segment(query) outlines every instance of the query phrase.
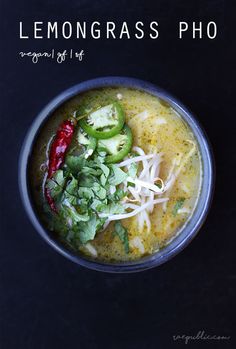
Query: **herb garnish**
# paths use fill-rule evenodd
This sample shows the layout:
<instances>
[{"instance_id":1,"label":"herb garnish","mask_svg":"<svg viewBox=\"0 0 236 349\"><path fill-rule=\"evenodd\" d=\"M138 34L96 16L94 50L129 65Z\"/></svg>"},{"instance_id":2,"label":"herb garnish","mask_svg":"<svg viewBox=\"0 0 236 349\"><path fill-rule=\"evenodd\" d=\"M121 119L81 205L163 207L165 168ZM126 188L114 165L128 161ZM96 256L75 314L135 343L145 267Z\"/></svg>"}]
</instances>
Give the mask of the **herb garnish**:
<instances>
[{"instance_id":1,"label":"herb garnish","mask_svg":"<svg viewBox=\"0 0 236 349\"><path fill-rule=\"evenodd\" d=\"M115 164L105 164L105 159L106 153L98 150L91 157L87 158L83 154L77 155L73 155L69 152L67 155L64 166L55 173L52 179L49 179L46 184L55 200L59 214L54 215L52 227L62 234L70 244L76 247L80 243L84 244L93 239L98 231L102 228L107 219L99 217L101 213L114 214L121 214L125 212L124 206L121 204L121 200L128 194L118 187L129 176ZM125 229L122 225L116 224L116 232L125 246L125 250L128 251L128 236ZM113 193L109 191L112 185L115 190Z\"/></svg>"},{"instance_id":2,"label":"herb garnish","mask_svg":"<svg viewBox=\"0 0 236 349\"><path fill-rule=\"evenodd\" d=\"M181 198L177 199L177 200L173 208L172 213L174 217L177 215L179 209L183 206L185 199L186 198Z\"/></svg>"},{"instance_id":3,"label":"herb garnish","mask_svg":"<svg viewBox=\"0 0 236 349\"><path fill-rule=\"evenodd\" d=\"M129 247L128 232L126 228L119 222L121 221L117 221L115 224L114 228L114 235L117 235L120 239L124 246L125 252L128 253L129 253Z\"/></svg>"}]
</instances>

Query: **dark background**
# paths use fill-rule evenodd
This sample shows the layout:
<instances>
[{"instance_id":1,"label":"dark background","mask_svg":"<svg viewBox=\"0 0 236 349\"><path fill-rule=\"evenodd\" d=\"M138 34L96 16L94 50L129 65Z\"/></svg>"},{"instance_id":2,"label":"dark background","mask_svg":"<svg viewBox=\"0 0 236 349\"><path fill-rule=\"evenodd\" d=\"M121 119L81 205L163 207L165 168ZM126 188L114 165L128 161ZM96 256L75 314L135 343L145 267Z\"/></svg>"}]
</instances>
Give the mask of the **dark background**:
<instances>
[{"instance_id":1,"label":"dark background","mask_svg":"<svg viewBox=\"0 0 236 349\"><path fill-rule=\"evenodd\" d=\"M235 348L235 280L235 242L235 198L234 194L236 157L235 152L235 98L233 84L235 73L233 24L235 17L232 2L219 0L177 1L162 0L130 1L81 0L15 1L0 0L1 45L1 186L0 299L0 349L120 348L125 349L186 347L183 341L174 341L172 336L180 334L195 335L202 330L208 335L231 336L229 341L190 341L189 347ZM83 80L106 75L131 76L153 82L174 94L193 110L205 128L213 145L217 168L216 190L213 205L205 225L190 246L171 261L155 269L140 273L125 275L112 275L91 271L73 264L55 252L36 233L25 214L19 196L17 178L19 151L28 128L39 110L61 91ZM30 31L33 21L74 21L113 20L118 24L125 20L131 25L136 21L141 20L147 23L153 19L159 22L160 39L86 40L19 40L19 20L24 22L26 30ZM85 50L84 62L70 61L61 64L45 60L33 65L29 59L21 60L18 55L19 51L45 51L54 48L60 50L72 48ZM217 39L191 39L191 33L178 40L178 23L181 19L189 22L202 20L204 24L211 20L216 21L218 28Z\"/></svg>"}]
</instances>

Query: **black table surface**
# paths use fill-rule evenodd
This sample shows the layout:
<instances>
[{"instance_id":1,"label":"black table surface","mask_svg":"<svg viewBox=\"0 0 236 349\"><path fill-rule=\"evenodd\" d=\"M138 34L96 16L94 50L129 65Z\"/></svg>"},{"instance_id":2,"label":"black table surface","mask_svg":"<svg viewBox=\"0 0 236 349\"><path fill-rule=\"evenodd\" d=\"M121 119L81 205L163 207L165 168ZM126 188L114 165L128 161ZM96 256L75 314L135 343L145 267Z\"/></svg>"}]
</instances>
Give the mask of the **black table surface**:
<instances>
[{"instance_id":1,"label":"black table surface","mask_svg":"<svg viewBox=\"0 0 236 349\"><path fill-rule=\"evenodd\" d=\"M226 340L189 340L188 347L235 348L235 283L236 279L235 266L236 233L235 228L235 170L236 166L235 145L235 95L233 85L235 71L233 27L230 22L235 18L233 5L228 1L192 1L176 0L131 1L80 0L16 1L0 0L1 27L1 171L0 219L1 227L0 260L0 349L103 348L160 348L185 347L184 340L173 340L175 335L195 335L202 330L206 335L231 336ZM100 273L79 267L57 253L42 240L31 225L23 209L19 194L17 179L19 153L26 131L41 108L60 92L76 83L92 78L110 75L137 77L152 82L164 88L175 95L195 113L206 130L214 149L217 173L216 189L213 204L206 223L192 243L181 253L169 262L155 269L136 274L118 275ZM102 21L112 20L119 24L126 20L131 26L135 21L142 20L146 23L154 19L159 22L159 38L155 40L148 39L96 40L59 39L19 40L19 22L23 20L26 30L30 30L34 21L56 21ZM85 49L85 56L82 62L73 60L59 64L45 59L34 65L28 60L19 60L18 51L44 51L52 49ZM189 22L202 21L204 25L211 20L217 22L218 32L216 39L192 39L190 33L178 40L178 22L182 20Z\"/></svg>"}]
</instances>

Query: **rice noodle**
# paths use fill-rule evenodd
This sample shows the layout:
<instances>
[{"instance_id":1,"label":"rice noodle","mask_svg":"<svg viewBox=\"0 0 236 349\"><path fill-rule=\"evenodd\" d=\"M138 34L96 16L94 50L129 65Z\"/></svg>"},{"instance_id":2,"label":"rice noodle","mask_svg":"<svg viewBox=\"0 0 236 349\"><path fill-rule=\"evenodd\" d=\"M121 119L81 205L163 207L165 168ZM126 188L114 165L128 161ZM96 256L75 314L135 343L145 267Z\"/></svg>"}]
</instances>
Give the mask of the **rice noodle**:
<instances>
[{"instance_id":1,"label":"rice noodle","mask_svg":"<svg viewBox=\"0 0 236 349\"><path fill-rule=\"evenodd\" d=\"M153 181L154 181L154 177L156 170L156 169L158 165L158 161L153 162L153 164L150 171L150 180ZM154 192L151 192L150 194L150 198L148 199L152 202L151 203L150 207L147 208L147 211L151 213L153 211L154 207L153 203L154 197Z\"/></svg>"},{"instance_id":2,"label":"rice noodle","mask_svg":"<svg viewBox=\"0 0 236 349\"><path fill-rule=\"evenodd\" d=\"M145 163L144 161L143 165L143 169L140 174L139 177L141 179L145 178L149 172L151 164L150 166L150 162Z\"/></svg>"},{"instance_id":3,"label":"rice noodle","mask_svg":"<svg viewBox=\"0 0 236 349\"><path fill-rule=\"evenodd\" d=\"M141 196L141 190L142 190L141 186L136 184L134 188L134 192L135 190L136 194L140 194Z\"/></svg>"},{"instance_id":4,"label":"rice noodle","mask_svg":"<svg viewBox=\"0 0 236 349\"><path fill-rule=\"evenodd\" d=\"M110 220L108 220L104 223L103 227L101 231L103 231L107 228L110 223Z\"/></svg>"},{"instance_id":5,"label":"rice noodle","mask_svg":"<svg viewBox=\"0 0 236 349\"><path fill-rule=\"evenodd\" d=\"M174 158L172 161L172 165L169 172L166 180L166 184L169 183L169 187L167 191L166 190L166 195L169 196L170 190L171 189L170 180L173 175L174 170L177 162L177 158ZM163 208L164 212L166 211L167 207L167 203L165 203L167 202L163 203ZM174 183L174 178L172 183L171 181L172 186Z\"/></svg>"},{"instance_id":6,"label":"rice noodle","mask_svg":"<svg viewBox=\"0 0 236 349\"><path fill-rule=\"evenodd\" d=\"M141 200L139 195L135 190L133 187L130 186L126 189L128 189L135 199L136 200L140 202Z\"/></svg>"},{"instance_id":7,"label":"rice noodle","mask_svg":"<svg viewBox=\"0 0 236 349\"><path fill-rule=\"evenodd\" d=\"M166 210L167 206L168 197L177 177L185 164L192 155L196 146L192 141L187 141L194 144L194 146L181 163L183 155L181 152L172 162L172 165L165 182L159 177L160 169L160 165L163 160L163 153L158 153L147 154L139 147L136 146L132 148L138 155L138 156L126 159L117 165L120 167L126 167L128 171L130 164L137 162L142 162L142 167L139 171L139 174L134 178L128 176L125 182L123 183L125 190L129 192L128 196L126 200L125 208L133 210L124 214L108 216L110 220L114 220L128 218L137 215L138 227L142 231L145 223L149 232L151 228L151 222L149 217L149 213L153 212L154 206L156 203L163 202L163 209ZM155 197L165 193L166 195L163 201L158 201ZM160 187L155 184L158 180L162 186ZM133 186L129 185L131 182ZM177 165L178 167L176 172Z\"/></svg>"},{"instance_id":8,"label":"rice noodle","mask_svg":"<svg viewBox=\"0 0 236 349\"><path fill-rule=\"evenodd\" d=\"M144 111L137 114L129 121L129 124L133 125L131 124L135 121L137 121L137 119L141 119L141 121L145 121L149 116L149 112L146 110L144 110Z\"/></svg>"},{"instance_id":9,"label":"rice noodle","mask_svg":"<svg viewBox=\"0 0 236 349\"><path fill-rule=\"evenodd\" d=\"M123 190L129 192L123 203L125 208L133 211L121 214L114 214L112 215L100 213L100 217L108 218L108 225L111 221L129 218L137 215L137 219L139 230L143 231L144 224L146 224L147 230L149 232L151 228L151 223L149 215L153 210L155 205L161 203L163 204L163 209L166 210L169 198L168 197L177 177L190 157L192 156L196 148L195 143L190 140L186 140L194 145L181 163L183 155L182 153L172 161L172 165L165 182L159 177L160 167L162 160L162 153L156 154L145 154L144 150L139 147L133 147L133 151L137 152L138 156L125 159L116 166L129 168L132 163L142 162L142 171L134 178L128 176L123 184ZM156 195L162 195L165 193L166 198L155 198ZM158 180L161 184L161 188L155 184ZM114 192L114 188L111 188L110 192ZM183 210L178 213L185 213L185 211ZM129 183L135 184L133 186L129 185ZM105 229L107 223L103 225Z\"/></svg>"},{"instance_id":10,"label":"rice noodle","mask_svg":"<svg viewBox=\"0 0 236 349\"><path fill-rule=\"evenodd\" d=\"M128 189L126 181L123 185L123 189L125 193L126 193Z\"/></svg>"},{"instance_id":11,"label":"rice noodle","mask_svg":"<svg viewBox=\"0 0 236 349\"><path fill-rule=\"evenodd\" d=\"M166 186L165 184L166 190L165 195L169 196L171 190L175 182L176 178L176 176L172 173L170 178L169 179L167 183L166 181ZM163 204L163 208L164 212L165 212L167 208L167 204L165 201Z\"/></svg>"},{"instance_id":12,"label":"rice noodle","mask_svg":"<svg viewBox=\"0 0 236 349\"><path fill-rule=\"evenodd\" d=\"M135 237L131 240L130 239L130 243L129 243L131 248L137 248L141 254L144 254L145 253L145 249L142 241L140 237L137 236Z\"/></svg>"},{"instance_id":13,"label":"rice noodle","mask_svg":"<svg viewBox=\"0 0 236 349\"><path fill-rule=\"evenodd\" d=\"M155 124L158 125L167 124L167 122L165 118L161 117L160 117L155 120Z\"/></svg>"},{"instance_id":14,"label":"rice noodle","mask_svg":"<svg viewBox=\"0 0 236 349\"><path fill-rule=\"evenodd\" d=\"M110 188L110 193L111 195L115 193L116 191L116 187L111 185Z\"/></svg>"},{"instance_id":15,"label":"rice noodle","mask_svg":"<svg viewBox=\"0 0 236 349\"><path fill-rule=\"evenodd\" d=\"M154 184L138 179L134 179L130 177L129 178L128 176L127 181L138 185L138 186L146 188L151 190L159 194L162 194L164 192L164 188L160 188Z\"/></svg>"},{"instance_id":16,"label":"rice noodle","mask_svg":"<svg viewBox=\"0 0 236 349\"><path fill-rule=\"evenodd\" d=\"M140 175L139 178L141 179L147 177L149 178L151 173L148 171L152 171L153 168L154 173L162 161L162 157L161 159L162 154L155 154L155 156L148 162L147 166L143 168L143 170ZM159 174L159 171L158 172Z\"/></svg>"},{"instance_id":17,"label":"rice noodle","mask_svg":"<svg viewBox=\"0 0 236 349\"><path fill-rule=\"evenodd\" d=\"M152 212L154 207L153 203L154 199L154 192L151 192L150 195L149 199L151 203L150 205L151 206L147 208L147 211L151 213Z\"/></svg>"},{"instance_id":18,"label":"rice noodle","mask_svg":"<svg viewBox=\"0 0 236 349\"><path fill-rule=\"evenodd\" d=\"M189 140L187 140L185 141L193 145L192 149L189 152L185 157L182 162L175 174L176 176L177 177L190 158L194 153L196 150L196 145L193 141Z\"/></svg>"},{"instance_id":19,"label":"rice noodle","mask_svg":"<svg viewBox=\"0 0 236 349\"><path fill-rule=\"evenodd\" d=\"M188 194L189 194L190 191L188 187L187 187L185 183L181 183L181 187L184 192Z\"/></svg>"},{"instance_id":20,"label":"rice noodle","mask_svg":"<svg viewBox=\"0 0 236 349\"><path fill-rule=\"evenodd\" d=\"M172 174L170 180L169 178L168 182L165 183L165 192L172 188L173 185L175 181L176 177L174 174Z\"/></svg>"},{"instance_id":21,"label":"rice noodle","mask_svg":"<svg viewBox=\"0 0 236 349\"><path fill-rule=\"evenodd\" d=\"M146 120L149 116L149 112L146 110L144 110L144 111L136 115L136 117L141 119L142 121Z\"/></svg>"},{"instance_id":22,"label":"rice noodle","mask_svg":"<svg viewBox=\"0 0 236 349\"><path fill-rule=\"evenodd\" d=\"M134 149L133 150L137 152L140 156L146 156L145 152L140 147L136 146L132 148ZM148 163L146 159L144 159L142 160L143 168L143 169L140 175L140 178L142 178L143 173L146 169L148 167Z\"/></svg>"},{"instance_id":23,"label":"rice noodle","mask_svg":"<svg viewBox=\"0 0 236 349\"><path fill-rule=\"evenodd\" d=\"M148 214L146 210L145 210L141 213L143 213L144 220L146 224L147 228L147 231L150 232L151 228L151 224Z\"/></svg>"},{"instance_id":24,"label":"rice noodle","mask_svg":"<svg viewBox=\"0 0 236 349\"><path fill-rule=\"evenodd\" d=\"M171 189L172 188L174 184L176 179L190 158L194 153L196 150L196 144L191 140L187 140L185 141L193 145L192 149L190 150L181 163L181 159L183 155L184 154L180 154L179 157L180 158L176 158L173 160L171 169L167 178L168 184L168 189L166 193L166 195L168 195L169 196ZM163 210L166 211L167 207L167 202L163 203ZM179 167L174 173L174 170L176 166L180 166ZM172 180L171 178L172 176Z\"/></svg>"},{"instance_id":25,"label":"rice noodle","mask_svg":"<svg viewBox=\"0 0 236 349\"><path fill-rule=\"evenodd\" d=\"M139 229L142 233L144 226L145 222L145 218L144 214L145 210L143 210L143 211L139 213L140 219ZM143 196L141 196L141 205L142 207L145 203L145 200Z\"/></svg>"},{"instance_id":26,"label":"rice noodle","mask_svg":"<svg viewBox=\"0 0 236 349\"><path fill-rule=\"evenodd\" d=\"M153 158L156 154L147 154L149 155L138 156L130 158L127 159L122 162L117 164L118 167L123 167L129 165L134 162L137 162Z\"/></svg>"},{"instance_id":27,"label":"rice noodle","mask_svg":"<svg viewBox=\"0 0 236 349\"><path fill-rule=\"evenodd\" d=\"M154 201L155 195L161 195L165 190L165 186L162 179L158 177L163 153L155 154L150 154L149 153L150 157L145 154L144 150L136 146L132 149L140 156L130 159L126 159L118 166L125 166L129 169L129 166L133 161L138 159L142 164L142 169L138 177L134 178L128 177L125 182L124 185L133 197L124 207L136 210L140 207L135 204L132 204L132 202L141 202L141 206L145 206L148 202L147 208L138 213L138 226L140 231L142 231L145 223L147 227L147 231L150 231L151 225L149 214L153 211L154 207ZM154 184L158 179L161 183L161 188ZM135 187L129 186L129 182L134 184Z\"/></svg>"},{"instance_id":28,"label":"rice noodle","mask_svg":"<svg viewBox=\"0 0 236 349\"><path fill-rule=\"evenodd\" d=\"M109 221L118 220L129 218L134 216L146 209L150 204L158 204L164 202L168 200L168 198L161 198L159 199L154 200L151 202L146 202L144 205L140 206L136 209L131 212L123 214L118 214L110 215L110 216L106 214L99 214L99 217L104 218L108 217Z\"/></svg>"},{"instance_id":29,"label":"rice noodle","mask_svg":"<svg viewBox=\"0 0 236 349\"><path fill-rule=\"evenodd\" d=\"M139 230L142 231L144 226L144 221L143 212L140 212L138 215L138 222Z\"/></svg>"},{"instance_id":30,"label":"rice noodle","mask_svg":"<svg viewBox=\"0 0 236 349\"><path fill-rule=\"evenodd\" d=\"M127 209L128 208L132 209L136 209L140 207L141 206L130 203L125 203L123 206Z\"/></svg>"},{"instance_id":31,"label":"rice noodle","mask_svg":"<svg viewBox=\"0 0 236 349\"><path fill-rule=\"evenodd\" d=\"M189 208L185 207L181 207L183 208L178 209L177 213L179 214L183 214L190 213L191 212Z\"/></svg>"},{"instance_id":32,"label":"rice noodle","mask_svg":"<svg viewBox=\"0 0 236 349\"><path fill-rule=\"evenodd\" d=\"M161 157L158 157L156 161L153 162L150 172L150 178L151 180L158 176L159 174L159 170L158 168L162 160L161 161Z\"/></svg>"},{"instance_id":33,"label":"rice noodle","mask_svg":"<svg viewBox=\"0 0 236 349\"><path fill-rule=\"evenodd\" d=\"M90 243L86 243L85 246L85 247L90 253L93 257L97 257L97 251L94 246Z\"/></svg>"}]
</instances>

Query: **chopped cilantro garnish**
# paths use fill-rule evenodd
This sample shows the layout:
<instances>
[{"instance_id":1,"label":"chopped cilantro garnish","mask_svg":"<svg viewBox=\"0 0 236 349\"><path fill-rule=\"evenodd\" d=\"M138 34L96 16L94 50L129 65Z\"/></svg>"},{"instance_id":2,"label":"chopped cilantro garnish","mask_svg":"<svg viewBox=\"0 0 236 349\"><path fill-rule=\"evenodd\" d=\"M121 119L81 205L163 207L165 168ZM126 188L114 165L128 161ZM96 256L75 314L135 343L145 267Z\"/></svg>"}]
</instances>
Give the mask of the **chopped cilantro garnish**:
<instances>
[{"instance_id":1,"label":"chopped cilantro garnish","mask_svg":"<svg viewBox=\"0 0 236 349\"><path fill-rule=\"evenodd\" d=\"M102 151L94 151L93 155L87 158L82 154L75 155L74 148L72 153L68 153L63 168L57 171L51 180L47 180L47 187L51 190L51 194L57 205L58 211L58 215L54 215L53 220L54 229L63 235L67 242L76 247L79 244L84 244L95 238L96 234L103 226L108 218L101 218L99 214L121 214L125 212L124 205L120 202L127 194L124 190L120 189L119 185L124 182L128 175L115 164L106 165L104 161L106 153ZM115 231L123 243L127 254L129 249L127 230L119 223L115 223ZM136 164L130 168L130 175L135 175L137 170ZM112 185L116 191L109 193Z\"/></svg>"},{"instance_id":2,"label":"chopped cilantro garnish","mask_svg":"<svg viewBox=\"0 0 236 349\"><path fill-rule=\"evenodd\" d=\"M124 247L126 253L129 253L129 247L128 232L126 228L119 222L121 221L117 221L115 224L114 229L115 227L114 234L118 236L122 243L123 243Z\"/></svg>"}]
</instances>

